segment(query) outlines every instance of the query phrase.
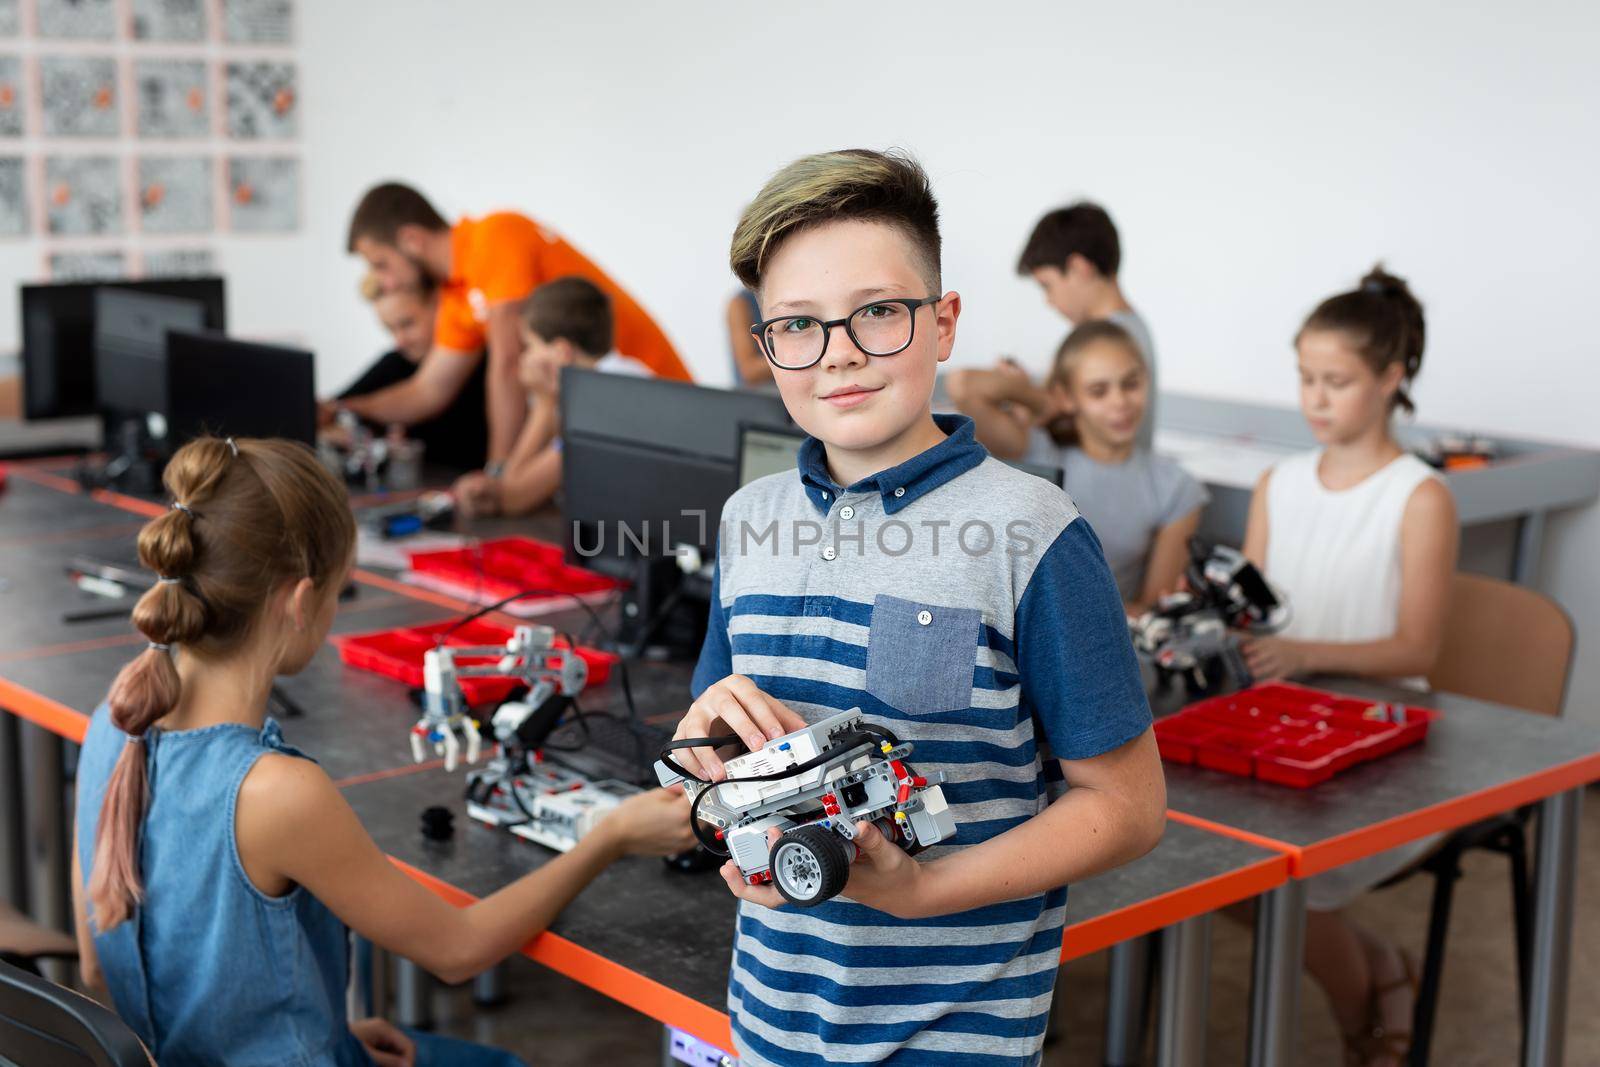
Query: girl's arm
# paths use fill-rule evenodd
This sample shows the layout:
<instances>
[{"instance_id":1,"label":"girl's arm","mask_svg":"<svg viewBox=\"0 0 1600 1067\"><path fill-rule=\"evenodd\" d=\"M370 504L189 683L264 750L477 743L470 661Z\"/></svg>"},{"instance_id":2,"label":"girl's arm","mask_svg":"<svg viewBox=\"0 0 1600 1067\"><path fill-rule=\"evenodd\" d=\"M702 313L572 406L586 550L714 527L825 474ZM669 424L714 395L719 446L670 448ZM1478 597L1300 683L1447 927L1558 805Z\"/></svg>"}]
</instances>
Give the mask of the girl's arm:
<instances>
[{"instance_id":1,"label":"girl's arm","mask_svg":"<svg viewBox=\"0 0 1600 1067\"><path fill-rule=\"evenodd\" d=\"M83 880L77 844L78 838L76 825L74 825L71 852L71 884L74 914L75 936L78 948L80 974L85 987L94 993L104 995L105 985L88 922Z\"/></svg>"},{"instance_id":2,"label":"girl's arm","mask_svg":"<svg viewBox=\"0 0 1600 1067\"><path fill-rule=\"evenodd\" d=\"M363 937L424 967L448 983L464 981L516 951L544 929L571 900L615 859L629 853L670 854L692 846L687 803L679 791L655 790L627 800L571 850L501 890L465 908L454 908L399 870L380 851L323 769L308 760L275 754L262 757L241 785L236 810L236 833L241 861L249 880L265 894L279 896L300 884Z\"/></svg>"},{"instance_id":3,"label":"girl's arm","mask_svg":"<svg viewBox=\"0 0 1600 1067\"><path fill-rule=\"evenodd\" d=\"M1129 615L1137 616L1153 607L1160 598L1176 589L1188 563L1189 557L1188 543L1198 528L1203 505L1161 528L1154 539L1146 566L1141 592L1136 603L1125 605Z\"/></svg>"},{"instance_id":4,"label":"girl's arm","mask_svg":"<svg viewBox=\"0 0 1600 1067\"><path fill-rule=\"evenodd\" d=\"M1262 638L1244 641L1244 651L1252 672L1262 679L1300 674L1327 673L1386 678L1426 675L1433 667L1440 649L1459 543L1459 526L1453 498L1444 483L1430 477L1413 492L1405 508L1401 526L1401 594L1395 633L1388 638L1362 642L1312 642Z\"/></svg>"},{"instance_id":5,"label":"girl's arm","mask_svg":"<svg viewBox=\"0 0 1600 1067\"><path fill-rule=\"evenodd\" d=\"M1027 452L1033 419L1021 419L1004 405L1018 405L1036 416L1048 407L1048 398L1020 372L970 369L951 372L946 378L946 389L950 400L960 412L974 419L976 437L991 452L1002 459L1021 459Z\"/></svg>"},{"instance_id":6,"label":"girl's arm","mask_svg":"<svg viewBox=\"0 0 1600 1067\"><path fill-rule=\"evenodd\" d=\"M1270 468L1259 476L1249 506L1245 539L1241 550L1243 555L1265 574L1269 524L1267 493L1272 472Z\"/></svg>"}]
</instances>

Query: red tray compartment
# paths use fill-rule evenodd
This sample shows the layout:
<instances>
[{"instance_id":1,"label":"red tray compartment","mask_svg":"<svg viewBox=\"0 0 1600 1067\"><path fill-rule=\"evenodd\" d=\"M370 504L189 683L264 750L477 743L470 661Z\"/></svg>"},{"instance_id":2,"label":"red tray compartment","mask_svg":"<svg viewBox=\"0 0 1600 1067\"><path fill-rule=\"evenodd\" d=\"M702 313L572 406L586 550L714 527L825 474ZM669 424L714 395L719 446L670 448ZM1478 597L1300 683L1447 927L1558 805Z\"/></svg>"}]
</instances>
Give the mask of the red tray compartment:
<instances>
[{"instance_id":1,"label":"red tray compartment","mask_svg":"<svg viewBox=\"0 0 1600 1067\"><path fill-rule=\"evenodd\" d=\"M1439 712L1410 705L1393 705L1286 683L1271 683L1192 704L1154 724L1162 759L1175 763L1192 763L1223 772L1301 788L1313 786L1356 764L1378 758L1421 741Z\"/></svg>"},{"instance_id":2,"label":"red tray compartment","mask_svg":"<svg viewBox=\"0 0 1600 1067\"><path fill-rule=\"evenodd\" d=\"M347 665L391 677L415 689L424 685L424 658L426 651L436 646L439 634L455 624L448 621L424 626L401 628L333 638L342 659ZM476 646L501 645L512 636L512 629L475 619L444 638L444 644L457 648ZM464 678L459 683L469 705L476 706L503 701L518 684L513 680L494 678ZM619 658L616 654L580 645L576 651L588 668L587 688L605 684ZM458 658L457 664L488 662L493 656ZM556 642L559 647L567 647L566 639L558 636Z\"/></svg>"},{"instance_id":3,"label":"red tray compartment","mask_svg":"<svg viewBox=\"0 0 1600 1067\"><path fill-rule=\"evenodd\" d=\"M561 546L523 537L512 537L482 543L473 547L411 553L411 568L416 573L477 590L496 600L530 590L550 590L553 594L568 593L581 595L607 593L620 588L623 583L586 569L567 565Z\"/></svg>"}]
</instances>

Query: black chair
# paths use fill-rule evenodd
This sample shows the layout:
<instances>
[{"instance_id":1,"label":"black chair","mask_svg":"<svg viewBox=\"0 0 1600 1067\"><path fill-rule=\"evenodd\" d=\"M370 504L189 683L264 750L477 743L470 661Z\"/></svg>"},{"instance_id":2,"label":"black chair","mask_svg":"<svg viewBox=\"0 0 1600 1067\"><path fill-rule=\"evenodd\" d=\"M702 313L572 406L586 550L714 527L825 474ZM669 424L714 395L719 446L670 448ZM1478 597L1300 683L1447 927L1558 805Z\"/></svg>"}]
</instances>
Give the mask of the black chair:
<instances>
[{"instance_id":1,"label":"black chair","mask_svg":"<svg viewBox=\"0 0 1600 1067\"><path fill-rule=\"evenodd\" d=\"M10 964L0 963L0 1061L26 1067L154 1067L154 1062L136 1036L119 1017L96 1002Z\"/></svg>"}]
</instances>

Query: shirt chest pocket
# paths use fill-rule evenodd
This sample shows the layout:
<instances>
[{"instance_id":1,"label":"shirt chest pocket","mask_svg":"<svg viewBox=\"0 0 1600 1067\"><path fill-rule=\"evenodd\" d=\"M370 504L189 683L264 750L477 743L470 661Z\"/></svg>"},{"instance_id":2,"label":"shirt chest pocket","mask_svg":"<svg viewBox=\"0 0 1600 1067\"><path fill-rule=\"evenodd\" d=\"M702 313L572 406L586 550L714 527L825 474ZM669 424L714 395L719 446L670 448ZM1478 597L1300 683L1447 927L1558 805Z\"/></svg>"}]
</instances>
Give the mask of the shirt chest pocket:
<instances>
[{"instance_id":1,"label":"shirt chest pocket","mask_svg":"<svg viewBox=\"0 0 1600 1067\"><path fill-rule=\"evenodd\" d=\"M905 715L927 715L965 709L971 705L982 612L972 608L954 608L879 595L874 598L868 644L866 688L869 694Z\"/></svg>"}]
</instances>

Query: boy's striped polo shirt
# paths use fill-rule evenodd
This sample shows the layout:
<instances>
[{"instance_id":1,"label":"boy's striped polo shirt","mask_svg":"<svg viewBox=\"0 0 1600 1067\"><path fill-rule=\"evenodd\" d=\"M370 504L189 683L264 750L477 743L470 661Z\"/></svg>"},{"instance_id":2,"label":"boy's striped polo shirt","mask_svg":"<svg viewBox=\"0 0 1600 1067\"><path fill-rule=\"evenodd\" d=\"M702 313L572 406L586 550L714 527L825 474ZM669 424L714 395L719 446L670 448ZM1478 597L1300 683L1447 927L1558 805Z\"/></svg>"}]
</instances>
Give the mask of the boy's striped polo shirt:
<instances>
[{"instance_id":1,"label":"boy's striped polo shirt","mask_svg":"<svg viewBox=\"0 0 1600 1067\"><path fill-rule=\"evenodd\" d=\"M988 457L964 416L935 416L947 439L912 460L843 489L831 481L820 442L805 442L797 470L754 481L729 499L722 517L710 626L692 684L695 696L728 674L742 674L811 721L854 707L914 745L911 761L920 772L941 771L958 835L922 855L925 861L978 844L1025 822L1048 804L1040 758L1086 759L1112 750L1142 734L1151 723L1118 592L1094 534L1060 488ZM932 919L900 920L841 898L807 909L741 905L729 984L729 1008L742 1065L930 1064L1027 1065L1037 1063L1058 965L1068 892L1064 889Z\"/></svg>"}]
</instances>

